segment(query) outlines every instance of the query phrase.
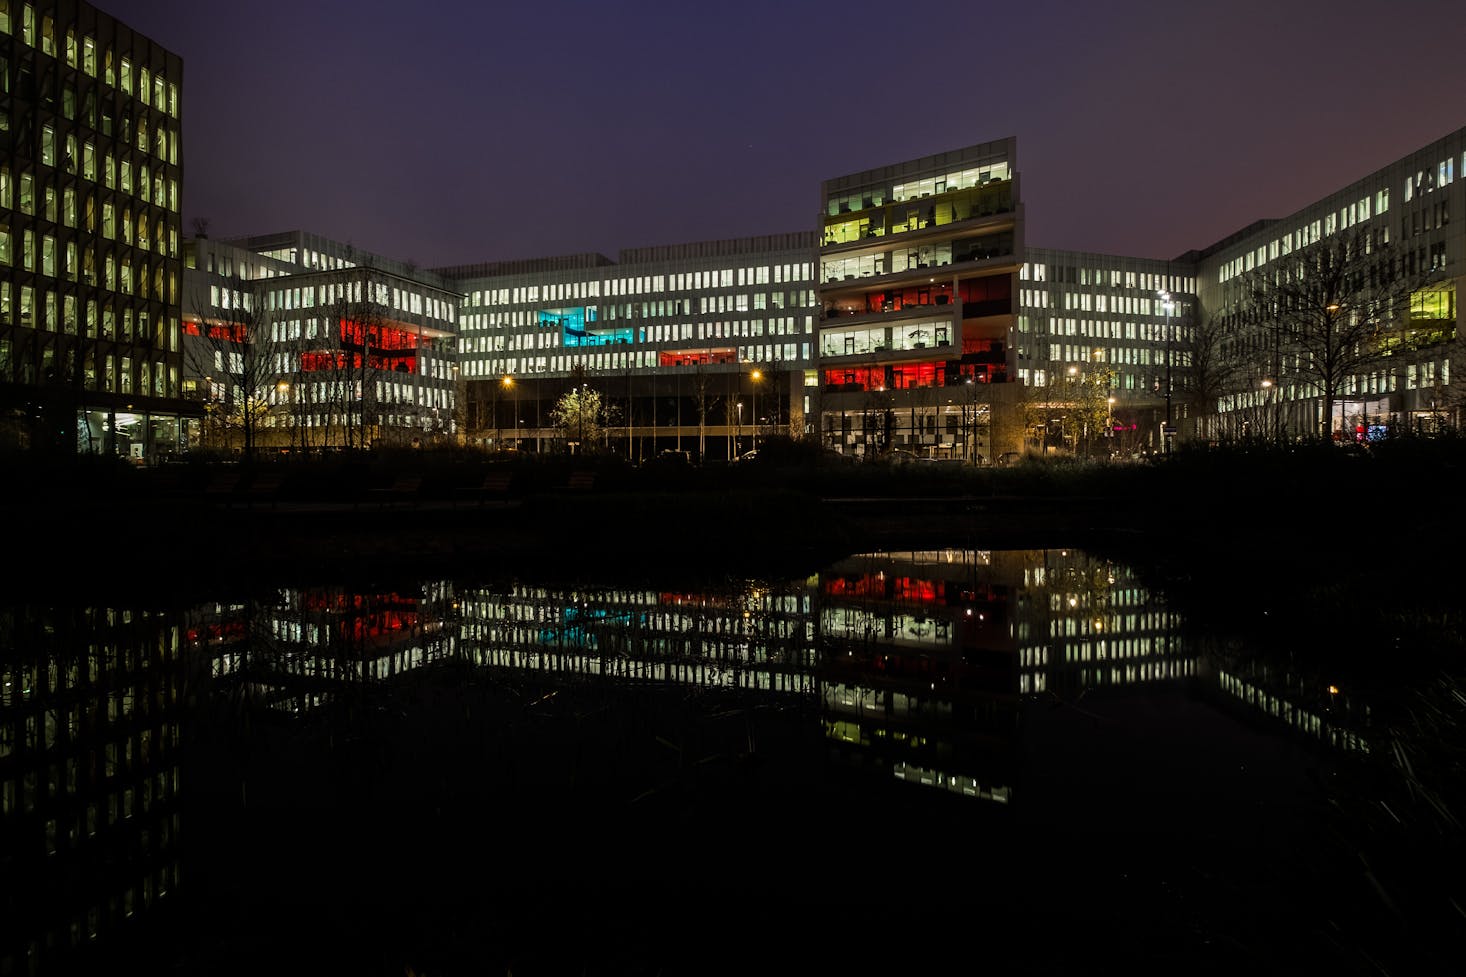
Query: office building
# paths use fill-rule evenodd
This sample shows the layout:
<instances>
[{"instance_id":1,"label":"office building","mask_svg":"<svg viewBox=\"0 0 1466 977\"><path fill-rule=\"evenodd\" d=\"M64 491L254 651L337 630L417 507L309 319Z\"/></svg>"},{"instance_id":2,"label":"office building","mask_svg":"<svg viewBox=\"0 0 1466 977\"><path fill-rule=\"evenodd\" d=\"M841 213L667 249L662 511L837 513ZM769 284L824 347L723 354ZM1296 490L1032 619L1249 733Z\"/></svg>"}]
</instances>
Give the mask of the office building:
<instances>
[{"instance_id":1,"label":"office building","mask_svg":"<svg viewBox=\"0 0 1466 977\"><path fill-rule=\"evenodd\" d=\"M1466 258L1466 225L1459 219L1466 204L1466 129L1460 129L1282 218L1258 221L1210 247L1185 256L1196 264L1201 316L1216 322L1215 357L1228 367L1224 384L1195 433L1216 441L1256 435L1287 440L1330 433L1337 439L1361 440L1401 433L1459 429L1463 419L1460 387L1451 385L1451 357L1458 344L1458 292ZM1275 281L1279 272L1297 272L1300 256L1323 250L1345 265L1344 281L1369 282L1369 288L1344 288L1330 298L1321 290L1314 296L1322 307L1313 322L1261 314L1248 303L1259 282Z\"/></svg>"},{"instance_id":2,"label":"office building","mask_svg":"<svg viewBox=\"0 0 1466 977\"><path fill-rule=\"evenodd\" d=\"M551 416L562 394L581 385L594 392L603 406L602 446L636 461L663 451L682 451L698 458L732 458L755 448L758 440L770 434L802 435L810 403L806 385L812 378L815 306L813 234L797 233L622 250L616 260L597 254L439 268L437 273L457 281L463 296L459 351L467 440L489 448L543 450L567 440Z\"/></svg>"},{"instance_id":3,"label":"office building","mask_svg":"<svg viewBox=\"0 0 1466 977\"><path fill-rule=\"evenodd\" d=\"M316 235L294 231L231 241L196 238L188 242L184 303L185 394L204 407L189 440L194 447L232 452L259 449L312 452L453 442L457 437L455 333L460 295L455 286L436 275Z\"/></svg>"},{"instance_id":4,"label":"office building","mask_svg":"<svg viewBox=\"0 0 1466 977\"><path fill-rule=\"evenodd\" d=\"M182 398L180 213L183 173L181 98L183 74L182 58L80 0L36 4L0 1L0 65L6 88L0 98L0 427L0 448L59 453L106 453L155 462L181 452L189 405Z\"/></svg>"},{"instance_id":5,"label":"office building","mask_svg":"<svg viewBox=\"0 0 1466 977\"><path fill-rule=\"evenodd\" d=\"M1015 297L1018 271L1023 261L1023 227L1015 139L1006 139L826 180L821 187L822 223L819 248L819 404L817 429L825 445L841 453L870 458L895 451L977 460L1018 446L1018 427L994 422L993 414L1013 416Z\"/></svg>"}]
</instances>

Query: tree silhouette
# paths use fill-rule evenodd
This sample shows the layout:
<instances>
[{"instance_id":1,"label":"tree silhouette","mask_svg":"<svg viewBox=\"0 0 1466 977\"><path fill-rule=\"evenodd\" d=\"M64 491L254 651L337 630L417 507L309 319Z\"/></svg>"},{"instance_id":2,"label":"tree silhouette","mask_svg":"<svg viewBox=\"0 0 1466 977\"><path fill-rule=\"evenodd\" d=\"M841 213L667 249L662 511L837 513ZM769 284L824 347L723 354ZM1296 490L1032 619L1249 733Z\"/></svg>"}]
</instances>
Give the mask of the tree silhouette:
<instances>
[{"instance_id":1,"label":"tree silhouette","mask_svg":"<svg viewBox=\"0 0 1466 977\"><path fill-rule=\"evenodd\" d=\"M1351 378L1378 366L1389 353L1389 335L1407 329L1411 301L1416 292L1443 278L1444 261L1425 262L1423 253L1400 253L1377 231L1361 228L1333 234L1240 274L1233 292L1242 349L1274 384L1292 384L1300 394L1321 398L1318 436L1328 438L1335 404Z\"/></svg>"}]
</instances>

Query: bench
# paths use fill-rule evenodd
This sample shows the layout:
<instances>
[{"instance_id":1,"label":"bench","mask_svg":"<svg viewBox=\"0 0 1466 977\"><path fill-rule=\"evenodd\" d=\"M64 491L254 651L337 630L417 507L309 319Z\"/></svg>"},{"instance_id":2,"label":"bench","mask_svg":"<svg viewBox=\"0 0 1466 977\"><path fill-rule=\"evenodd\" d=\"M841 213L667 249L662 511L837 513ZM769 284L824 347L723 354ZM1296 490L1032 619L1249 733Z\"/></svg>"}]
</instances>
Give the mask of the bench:
<instances>
[{"instance_id":1,"label":"bench","mask_svg":"<svg viewBox=\"0 0 1466 977\"><path fill-rule=\"evenodd\" d=\"M583 492L590 491L595 485L596 473L592 471L575 471L568 477L567 488L571 491Z\"/></svg>"}]
</instances>

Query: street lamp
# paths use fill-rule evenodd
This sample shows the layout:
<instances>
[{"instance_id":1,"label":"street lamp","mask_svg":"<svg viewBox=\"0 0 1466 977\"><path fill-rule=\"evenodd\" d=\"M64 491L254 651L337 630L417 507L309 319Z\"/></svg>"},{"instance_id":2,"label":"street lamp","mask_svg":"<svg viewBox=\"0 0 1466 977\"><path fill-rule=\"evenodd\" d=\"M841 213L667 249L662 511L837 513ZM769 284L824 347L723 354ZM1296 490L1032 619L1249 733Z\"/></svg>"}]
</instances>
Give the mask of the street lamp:
<instances>
[{"instance_id":1,"label":"street lamp","mask_svg":"<svg viewBox=\"0 0 1466 977\"><path fill-rule=\"evenodd\" d=\"M1174 304L1168 291L1160 290L1157 293L1165 313L1165 330L1164 335L1166 359L1165 402L1166 407L1164 428L1162 434L1163 451L1168 454L1171 452L1173 431L1172 422L1172 359L1171 314Z\"/></svg>"},{"instance_id":2,"label":"street lamp","mask_svg":"<svg viewBox=\"0 0 1466 977\"><path fill-rule=\"evenodd\" d=\"M517 396L513 397L515 420L515 450L518 451L520 447L519 420L519 405ZM507 374L501 379L501 384L507 395L512 395L512 390L514 386L514 378ZM495 410L495 424L496 440L498 432L497 410Z\"/></svg>"},{"instance_id":3,"label":"street lamp","mask_svg":"<svg viewBox=\"0 0 1466 977\"><path fill-rule=\"evenodd\" d=\"M752 442L752 448L757 450L757 440L759 419L757 399L759 382L760 382L762 375L760 370L755 369L751 372L752 406L752 419L754 423Z\"/></svg>"},{"instance_id":4,"label":"street lamp","mask_svg":"<svg viewBox=\"0 0 1466 977\"><path fill-rule=\"evenodd\" d=\"M1263 378L1260 384L1264 392L1263 436L1268 439L1276 439L1276 431L1269 433L1270 421L1275 420L1273 409L1273 380L1269 378Z\"/></svg>"},{"instance_id":5,"label":"street lamp","mask_svg":"<svg viewBox=\"0 0 1466 977\"><path fill-rule=\"evenodd\" d=\"M1079 425L1074 421L1079 403L1079 393L1075 386L1079 371L1076 366L1069 366L1067 370L1068 384L1066 392L1066 398L1067 402L1065 419L1066 425L1070 427L1070 449L1076 456L1078 455Z\"/></svg>"},{"instance_id":6,"label":"street lamp","mask_svg":"<svg viewBox=\"0 0 1466 977\"><path fill-rule=\"evenodd\" d=\"M741 450L741 437L742 415L743 406L741 400L736 402L736 408L737 422L735 428L734 451L735 458Z\"/></svg>"},{"instance_id":7,"label":"street lamp","mask_svg":"<svg viewBox=\"0 0 1466 977\"><path fill-rule=\"evenodd\" d=\"M973 429L975 423L974 396L973 377L969 375L964 378L964 388L965 398L962 406L963 456L965 460L976 463Z\"/></svg>"}]
</instances>

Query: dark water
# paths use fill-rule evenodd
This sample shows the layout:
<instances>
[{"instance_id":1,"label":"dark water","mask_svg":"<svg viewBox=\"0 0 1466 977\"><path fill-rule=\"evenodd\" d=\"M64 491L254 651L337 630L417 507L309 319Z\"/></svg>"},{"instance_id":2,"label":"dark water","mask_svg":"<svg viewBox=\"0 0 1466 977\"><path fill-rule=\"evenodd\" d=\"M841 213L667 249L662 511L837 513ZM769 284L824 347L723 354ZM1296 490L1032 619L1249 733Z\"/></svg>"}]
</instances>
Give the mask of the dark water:
<instances>
[{"instance_id":1,"label":"dark water","mask_svg":"<svg viewBox=\"0 0 1466 977\"><path fill-rule=\"evenodd\" d=\"M78 597L0 608L1 976L140 969L179 974L637 974L901 972L1453 973L1463 932L1460 828L1454 821L1462 701L1448 674L1430 670L1358 672L1318 665L1321 658L1193 630L1127 567L1077 551L946 551L856 555L808 579L605 585L509 579L412 581L366 589L279 587L190 607Z\"/></svg>"}]
</instances>

